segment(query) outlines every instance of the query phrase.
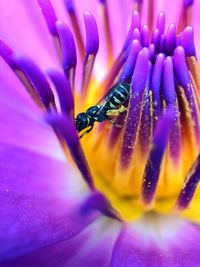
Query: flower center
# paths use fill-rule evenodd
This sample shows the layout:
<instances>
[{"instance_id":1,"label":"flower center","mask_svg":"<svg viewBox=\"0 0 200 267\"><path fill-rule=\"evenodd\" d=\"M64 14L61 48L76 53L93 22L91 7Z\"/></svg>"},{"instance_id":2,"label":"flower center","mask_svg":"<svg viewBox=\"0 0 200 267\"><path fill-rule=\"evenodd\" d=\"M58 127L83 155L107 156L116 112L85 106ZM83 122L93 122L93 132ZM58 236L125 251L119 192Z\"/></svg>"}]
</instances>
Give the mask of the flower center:
<instances>
[{"instance_id":1,"label":"flower center","mask_svg":"<svg viewBox=\"0 0 200 267\"><path fill-rule=\"evenodd\" d=\"M200 108L200 78L199 74L200 68L197 62L192 27L187 26L191 19L192 1L184 1L183 7L177 29L173 23L165 30L165 16L163 12L159 14L155 29L153 29L153 1L149 1L148 25L141 25L139 13L142 13L142 1L134 1L137 11L133 13L132 22L122 49L117 58L113 60L113 47L107 1L101 1L105 39L108 55L108 75L100 85L93 73L95 58L99 48L99 40L98 31L95 19L91 13L87 11L84 15L86 34L85 49L80 29L75 8L72 1L66 1L66 6L75 36L80 57L83 67L81 90L75 90L75 71L77 63L76 47L72 33L65 23L58 20L49 0L38 1L62 62L63 68L63 73L52 69L48 74L57 93L59 104L55 100L53 91L45 75L31 59L24 56L18 56L0 39L0 55L21 80L36 103L48 113L47 120L52 127L67 157L74 161L92 193L86 204L85 211L88 207L97 209L108 216L121 218L127 221L136 219L144 214L159 213L179 212L184 210L183 215L195 221L199 221L200 217L199 210L198 188L200 168L200 126L199 122Z\"/></svg>"}]
</instances>

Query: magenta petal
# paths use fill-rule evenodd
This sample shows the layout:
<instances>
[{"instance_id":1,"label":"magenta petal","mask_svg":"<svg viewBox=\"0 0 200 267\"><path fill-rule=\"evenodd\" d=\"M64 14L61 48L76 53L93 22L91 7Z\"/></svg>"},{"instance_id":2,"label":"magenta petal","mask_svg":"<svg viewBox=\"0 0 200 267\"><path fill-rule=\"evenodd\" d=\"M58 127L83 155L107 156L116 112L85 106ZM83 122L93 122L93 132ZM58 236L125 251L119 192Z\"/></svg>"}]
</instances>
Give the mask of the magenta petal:
<instances>
[{"instance_id":1,"label":"magenta petal","mask_svg":"<svg viewBox=\"0 0 200 267\"><path fill-rule=\"evenodd\" d=\"M0 212L1 216L0 225L0 238L1 242L0 251L0 260L7 259L18 256L50 244L70 238L79 233L94 217L93 215L83 218L79 212L80 208L79 205L85 197L81 180L77 174L73 172L67 163L63 163L35 153L12 146L0 144Z\"/></svg>"},{"instance_id":2,"label":"magenta petal","mask_svg":"<svg viewBox=\"0 0 200 267\"><path fill-rule=\"evenodd\" d=\"M52 246L49 246L13 260L4 263L4 267L26 267L69 267L108 267L111 259L112 250L118 234L119 230L119 224L109 224L109 221L104 218L101 218L82 231L79 235L71 239L57 244Z\"/></svg>"},{"instance_id":3,"label":"magenta petal","mask_svg":"<svg viewBox=\"0 0 200 267\"><path fill-rule=\"evenodd\" d=\"M200 258L199 247L198 245L200 241L200 228L196 225L174 217L161 216L156 218L155 214L149 214L149 217L144 218L132 225L125 225L118 238L113 253L110 267L145 267L149 266L156 267L178 267L199 266Z\"/></svg>"}]
</instances>

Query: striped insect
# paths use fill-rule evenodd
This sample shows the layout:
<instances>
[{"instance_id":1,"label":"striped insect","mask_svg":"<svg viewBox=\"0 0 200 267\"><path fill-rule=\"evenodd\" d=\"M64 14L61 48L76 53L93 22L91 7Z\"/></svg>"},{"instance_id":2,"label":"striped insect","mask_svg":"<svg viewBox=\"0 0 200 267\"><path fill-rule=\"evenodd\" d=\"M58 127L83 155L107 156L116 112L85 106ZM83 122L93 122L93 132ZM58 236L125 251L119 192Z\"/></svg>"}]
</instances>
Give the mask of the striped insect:
<instances>
[{"instance_id":1,"label":"striped insect","mask_svg":"<svg viewBox=\"0 0 200 267\"><path fill-rule=\"evenodd\" d=\"M121 113L128 109L122 105L129 96L130 90L130 84L129 84L125 82L119 82L113 86L103 98L99 102L99 104L93 106L87 109L86 112L80 113L79 113L75 119L75 122L78 133L87 128L89 128L80 135L80 139L81 138L92 130L95 122L102 122L106 120L110 120L115 126L115 123L112 118L117 116Z\"/></svg>"}]
</instances>

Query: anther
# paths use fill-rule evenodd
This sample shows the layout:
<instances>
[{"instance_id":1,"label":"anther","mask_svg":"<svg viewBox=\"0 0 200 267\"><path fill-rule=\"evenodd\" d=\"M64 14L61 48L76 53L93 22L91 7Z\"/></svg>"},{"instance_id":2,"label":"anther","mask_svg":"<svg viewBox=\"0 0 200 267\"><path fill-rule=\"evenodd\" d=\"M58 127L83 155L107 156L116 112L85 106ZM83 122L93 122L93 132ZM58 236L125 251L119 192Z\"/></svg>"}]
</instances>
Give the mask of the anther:
<instances>
[{"instance_id":1,"label":"anther","mask_svg":"<svg viewBox=\"0 0 200 267\"><path fill-rule=\"evenodd\" d=\"M95 19L92 14L88 11L84 13L84 17L86 33L86 52L84 60L83 74L82 79L82 91L84 95L86 92L86 90L90 81L92 71L96 55L98 51L99 47L99 38L97 26Z\"/></svg>"}]
</instances>

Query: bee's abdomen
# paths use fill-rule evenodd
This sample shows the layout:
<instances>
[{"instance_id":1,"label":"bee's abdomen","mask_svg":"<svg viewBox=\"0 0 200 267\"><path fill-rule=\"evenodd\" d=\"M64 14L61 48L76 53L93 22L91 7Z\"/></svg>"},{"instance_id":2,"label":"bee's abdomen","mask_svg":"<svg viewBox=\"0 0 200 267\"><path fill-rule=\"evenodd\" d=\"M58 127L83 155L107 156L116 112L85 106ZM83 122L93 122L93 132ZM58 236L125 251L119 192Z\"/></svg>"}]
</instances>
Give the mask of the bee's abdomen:
<instances>
[{"instance_id":1,"label":"bee's abdomen","mask_svg":"<svg viewBox=\"0 0 200 267\"><path fill-rule=\"evenodd\" d=\"M130 85L126 83L120 83L116 85L114 89L113 87L112 95L111 93L110 98L105 107L106 110L114 109L119 106L123 104L124 100L125 101L129 94L130 90Z\"/></svg>"}]
</instances>

